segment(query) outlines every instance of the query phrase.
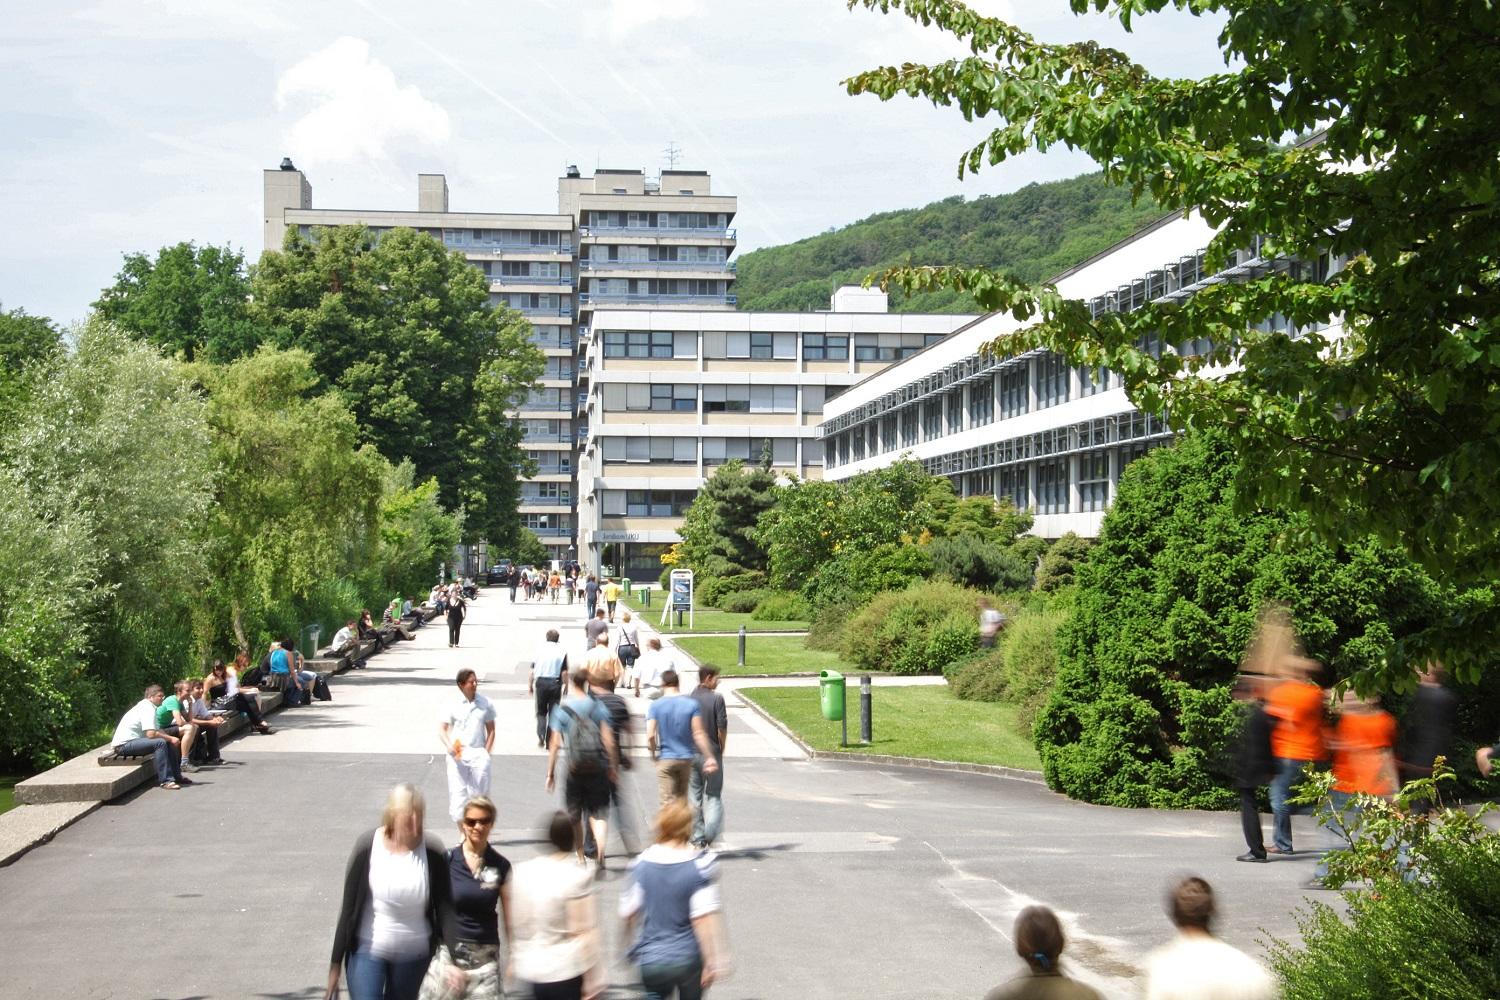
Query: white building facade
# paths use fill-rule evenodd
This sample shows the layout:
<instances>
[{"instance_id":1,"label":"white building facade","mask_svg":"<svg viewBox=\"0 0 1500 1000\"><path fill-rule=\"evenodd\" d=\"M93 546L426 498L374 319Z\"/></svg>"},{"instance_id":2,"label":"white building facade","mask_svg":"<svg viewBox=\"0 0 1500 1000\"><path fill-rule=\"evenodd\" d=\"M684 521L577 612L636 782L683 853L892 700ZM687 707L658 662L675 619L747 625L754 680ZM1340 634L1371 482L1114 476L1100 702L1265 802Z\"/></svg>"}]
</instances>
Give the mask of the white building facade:
<instances>
[{"instance_id":1,"label":"white building facade","mask_svg":"<svg viewBox=\"0 0 1500 1000\"><path fill-rule=\"evenodd\" d=\"M822 478L824 458L818 427L831 400L898 360L935 345L976 317L887 313L883 292L841 288L829 312L789 313L593 310L587 351L588 393L584 414L588 431L578 470L581 560L590 567L610 564L618 573L638 579L655 579L661 571L660 555L677 541L683 514L708 476L731 458L755 465L767 454L779 477Z\"/></svg>"}]
</instances>

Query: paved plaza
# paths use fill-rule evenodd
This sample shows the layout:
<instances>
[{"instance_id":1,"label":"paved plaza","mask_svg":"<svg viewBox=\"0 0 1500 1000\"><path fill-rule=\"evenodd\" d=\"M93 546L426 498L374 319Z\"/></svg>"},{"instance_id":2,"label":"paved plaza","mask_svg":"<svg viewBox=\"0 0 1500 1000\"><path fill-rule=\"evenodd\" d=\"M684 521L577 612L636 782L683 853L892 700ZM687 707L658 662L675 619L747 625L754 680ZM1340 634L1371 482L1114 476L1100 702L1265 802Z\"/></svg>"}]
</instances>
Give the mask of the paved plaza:
<instances>
[{"instance_id":1,"label":"paved plaza","mask_svg":"<svg viewBox=\"0 0 1500 1000\"><path fill-rule=\"evenodd\" d=\"M224 748L233 765L199 772L197 785L172 794L151 788L106 805L0 872L0 928L8 997L168 998L315 997L322 993L347 854L357 834L376 825L386 792L395 781L414 781L428 796L428 828L454 845L436 719L456 694L455 671L472 666L499 712L493 788L500 809L496 846L515 862L540 851L542 819L552 811L524 675L518 668L549 627L559 628L570 651L583 653L582 606L508 603L505 591L491 589L472 605L461 648L449 649L439 622L332 684L333 702L279 713L275 735L241 737ZM1313 872L1311 854L1259 866L1232 861L1243 848L1237 814L1134 811L1083 805L1055 795L1038 782L927 769L806 760L795 745L731 695L721 873L735 974L711 992L718 998L975 998L1021 969L1007 937L1016 912L1035 901L1062 913L1071 933L1064 963L1111 998L1135 996L1140 958L1170 934L1160 903L1169 880L1200 873L1222 894L1221 935L1255 953L1271 935L1295 935L1292 910L1308 895L1300 887ZM623 878L620 859L599 888L615 997L636 995L614 906ZM627 778L636 830L645 837L655 796L654 774L642 751ZM1320 842L1307 820L1297 821L1301 847Z\"/></svg>"}]
</instances>

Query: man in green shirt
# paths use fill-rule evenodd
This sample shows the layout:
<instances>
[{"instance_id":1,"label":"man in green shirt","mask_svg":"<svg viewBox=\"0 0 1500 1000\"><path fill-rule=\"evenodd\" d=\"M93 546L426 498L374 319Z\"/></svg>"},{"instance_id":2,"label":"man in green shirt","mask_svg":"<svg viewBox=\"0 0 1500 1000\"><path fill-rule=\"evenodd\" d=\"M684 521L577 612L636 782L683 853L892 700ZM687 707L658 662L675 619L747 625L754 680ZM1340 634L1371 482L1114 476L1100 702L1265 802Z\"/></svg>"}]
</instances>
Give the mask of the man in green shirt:
<instances>
[{"instance_id":1,"label":"man in green shirt","mask_svg":"<svg viewBox=\"0 0 1500 1000\"><path fill-rule=\"evenodd\" d=\"M165 698L156 709L156 731L180 738L181 768L189 772L196 771L196 766L191 763L190 755L193 742L200 728L188 719L184 707L190 684L188 680L178 680L174 686L174 694Z\"/></svg>"}]
</instances>

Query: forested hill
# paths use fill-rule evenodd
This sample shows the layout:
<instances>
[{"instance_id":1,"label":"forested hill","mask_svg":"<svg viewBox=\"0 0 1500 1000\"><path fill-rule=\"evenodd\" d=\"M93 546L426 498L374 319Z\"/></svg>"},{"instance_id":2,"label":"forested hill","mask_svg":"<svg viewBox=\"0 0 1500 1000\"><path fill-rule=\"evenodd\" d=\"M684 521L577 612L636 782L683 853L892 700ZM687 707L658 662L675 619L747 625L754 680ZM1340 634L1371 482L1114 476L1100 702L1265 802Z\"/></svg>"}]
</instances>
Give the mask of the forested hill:
<instances>
[{"instance_id":1,"label":"forested hill","mask_svg":"<svg viewBox=\"0 0 1500 1000\"><path fill-rule=\"evenodd\" d=\"M735 288L741 310L786 311L828 309L831 292L840 285L861 283L867 275L901 263L980 265L1002 268L1024 280L1042 281L1110 246L1162 213L1149 201L1132 207L1127 190L1107 186L1096 172L1066 180L1028 186L1014 193L967 200L958 195L923 207L876 214L848 226L786 245L759 249L740 257ZM950 292L923 293L906 300L895 290L890 298L892 311L963 312L978 311L968 297Z\"/></svg>"}]
</instances>

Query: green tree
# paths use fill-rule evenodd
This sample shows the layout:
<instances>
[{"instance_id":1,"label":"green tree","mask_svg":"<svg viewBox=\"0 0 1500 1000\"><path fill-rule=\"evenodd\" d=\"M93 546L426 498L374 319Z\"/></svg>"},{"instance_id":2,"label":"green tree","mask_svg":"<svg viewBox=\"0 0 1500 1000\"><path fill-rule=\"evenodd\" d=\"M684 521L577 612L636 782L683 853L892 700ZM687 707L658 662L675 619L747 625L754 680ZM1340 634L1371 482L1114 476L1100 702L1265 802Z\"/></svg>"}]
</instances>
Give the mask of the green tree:
<instances>
[{"instance_id":1,"label":"green tree","mask_svg":"<svg viewBox=\"0 0 1500 1000\"><path fill-rule=\"evenodd\" d=\"M958 501L955 511L946 526L945 534L952 537L968 534L977 536L1002 546L1010 546L1022 535L1031 529L1035 519L1029 511L1019 511L1009 499L997 501L987 496L971 496Z\"/></svg>"},{"instance_id":2,"label":"green tree","mask_svg":"<svg viewBox=\"0 0 1500 1000\"><path fill-rule=\"evenodd\" d=\"M1073 532L1067 532L1048 547L1037 568L1035 584L1037 590L1048 591L1056 590L1074 584L1077 566L1088 554L1090 543Z\"/></svg>"},{"instance_id":3,"label":"green tree","mask_svg":"<svg viewBox=\"0 0 1500 1000\"><path fill-rule=\"evenodd\" d=\"M1307 539L1304 514L1236 512L1234 448L1219 437L1192 435L1129 464L1089 556L1078 565L1075 613L1062 632L1058 678L1035 732L1048 784L1076 798L1121 806L1222 807L1234 802L1225 750L1241 723L1229 690L1264 604L1285 603L1309 654L1327 664L1332 678L1352 680L1361 690L1398 690L1411 680L1409 672L1393 666L1387 651L1424 630L1455 598L1400 552L1369 537L1336 549Z\"/></svg>"},{"instance_id":4,"label":"green tree","mask_svg":"<svg viewBox=\"0 0 1500 1000\"><path fill-rule=\"evenodd\" d=\"M514 561L519 565L531 565L540 567L548 565L551 555L548 548L533 531L527 528L521 528L515 547L516 555Z\"/></svg>"},{"instance_id":5,"label":"green tree","mask_svg":"<svg viewBox=\"0 0 1500 1000\"><path fill-rule=\"evenodd\" d=\"M1500 372L1500 135L1487 82L1500 74L1500 6L1468 1L1441 8L1413 0L1386 3L1162 0L1069 0L1072 12L1100 11L1127 27L1166 7L1225 19L1218 39L1230 69L1198 80L1157 77L1118 51L1090 42L1047 44L999 19L981 17L955 0L851 0L851 4L902 14L958 37L973 54L940 64L880 68L845 81L850 94L921 97L999 126L960 158L960 175L1033 149L1064 145L1092 156L1110 181L1175 212L1195 211L1218 228L1206 265L1219 270L1249 246L1273 264L1178 301L1156 300L1131 313L1093 316L1085 304L984 266L901 268L887 279L910 293L938 288L966 293L987 309L1006 310L1028 325L992 345L1004 355L1041 347L1120 374L1131 400L1147 412L1170 412L1178 427L1225 428L1238 455L1236 492L1243 509L1291 507L1329 540L1355 541L1371 533L1398 544L1445 580L1488 580L1500 575L1500 499L1492 471L1500 465L1500 395L1492 391ZM1493 636L1500 614L1491 606L1481 621L1455 622L1444 644L1465 669L1464 652L1492 645L1474 638L1477 625ZM1212 349L1193 355L1172 346L1205 338ZM1283 138L1315 132L1314 140L1285 146Z\"/></svg>"},{"instance_id":6,"label":"green tree","mask_svg":"<svg viewBox=\"0 0 1500 1000\"><path fill-rule=\"evenodd\" d=\"M531 325L514 310L489 305L487 282L474 267L427 234L395 228L377 241L362 227L319 228L310 240L289 229L282 251L267 253L254 270L252 315L274 345L308 351L316 372L346 399L356 418L360 436L392 461L411 460L418 481L436 477L443 505L465 509L465 536L505 547L517 538L518 475L531 471L520 446L520 425L505 415L526 398L544 368L544 357L530 342Z\"/></svg>"},{"instance_id":7,"label":"green tree","mask_svg":"<svg viewBox=\"0 0 1500 1000\"><path fill-rule=\"evenodd\" d=\"M250 286L242 254L225 247L206 246L200 248L188 241L160 249L154 260L142 253L127 254L114 284L103 290L94 307L97 314L126 332L188 362L198 358L223 362L253 351L262 337L249 316Z\"/></svg>"},{"instance_id":8,"label":"green tree","mask_svg":"<svg viewBox=\"0 0 1500 1000\"><path fill-rule=\"evenodd\" d=\"M48 318L26 314L24 309L0 310L0 435L4 434L10 423L29 400L39 376L55 362L61 351L61 336Z\"/></svg>"},{"instance_id":9,"label":"green tree","mask_svg":"<svg viewBox=\"0 0 1500 1000\"><path fill-rule=\"evenodd\" d=\"M686 512L679 533L682 539L681 557L698 572L716 576L728 576L766 569L767 555L756 530L759 517L774 504L776 479L766 463L747 468L741 460L731 459L717 469L707 480Z\"/></svg>"},{"instance_id":10,"label":"green tree","mask_svg":"<svg viewBox=\"0 0 1500 1000\"><path fill-rule=\"evenodd\" d=\"M404 461L398 465L385 464L379 518L379 571L384 592L410 596L426 590L436 576L439 563L449 558L461 535L462 516L445 511L439 504L437 481L431 478L419 484L415 483L412 463Z\"/></svg>"},{"instance_id":11,"label":"green tree","mask_svg":"<svg viewBox=\"0 0 1500 1000\"><path fill-rule=\"evenodd\" d=\"M210 637L216 643L225 624L237 649L248 650L270 636L298 602L306 602L324 580L360 576L375 560L386 464L371 445L360 446L355 418L339 394L317 391L319 380L308 353L265 348L227 365L197 364L192 370L208 394L214 453L220 468L217 496L211 519L213 569L207 594ZM370 580L372 593L384 593L387 580Z\"/></svg>"}]
</instances>

